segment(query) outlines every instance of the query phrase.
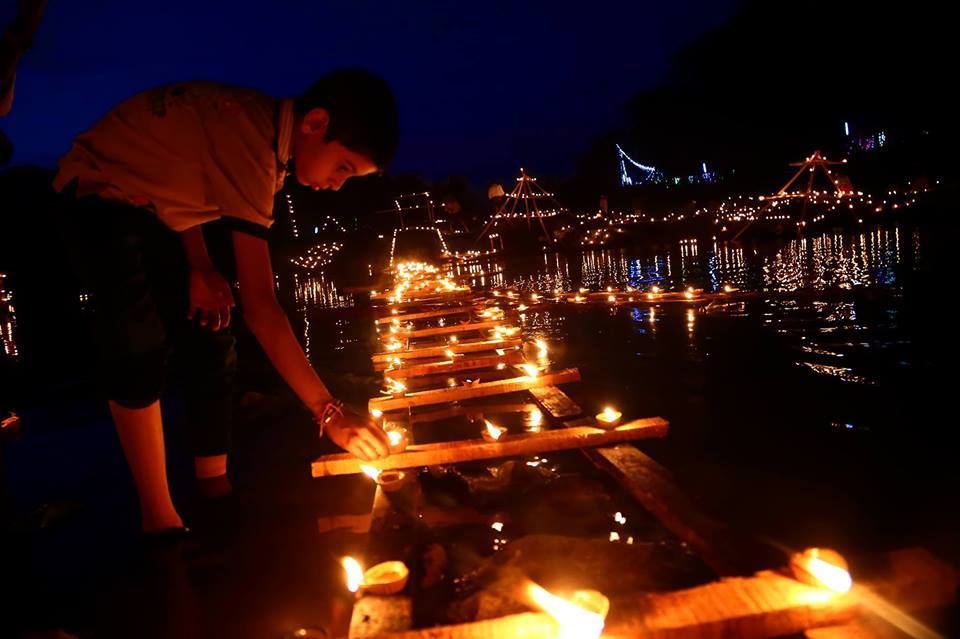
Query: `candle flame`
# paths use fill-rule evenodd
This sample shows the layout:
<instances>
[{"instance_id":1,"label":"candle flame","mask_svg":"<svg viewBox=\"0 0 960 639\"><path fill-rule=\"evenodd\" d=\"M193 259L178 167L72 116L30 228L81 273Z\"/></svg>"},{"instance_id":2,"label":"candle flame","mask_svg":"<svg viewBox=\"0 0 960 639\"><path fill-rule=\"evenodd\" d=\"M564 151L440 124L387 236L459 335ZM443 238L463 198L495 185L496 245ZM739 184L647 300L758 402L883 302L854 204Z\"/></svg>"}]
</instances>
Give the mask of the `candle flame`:
<instances>
[{"instance_id":1,"label":"candle flame","mask_svg":"<svg viewBox=\"0 0 960 639\"><path fill-rule=\"evenodd\" d=\"M843 568L828 562L818 557L816 549L813 549L812 554L805 563L806 570L812 575L825 587L835 592L842 593L848 592L852 587L852 579L849 572Z\"/></svg>"},{"instance_id":2,"label":"candle flame","mask_svg":"<svg viewBox=\"0 0 960 639\"><path fill-rule=\"evenodd\" d=\"M539 373L537 367L531 364L523 363L525 364L519 364L518 367L523 370L526 375L530 377L537 377Z\"/></svg>"},{"instance_id":3,"label":"candle flame","mask_svg":"<svg viewBox=\"0 0 960 639\"><path fill-rule=\"evenodd\" d=\"M529 594L535 603L555 620L559 626L557 635L557 639L598 639L603 631L605 615L598 612L594 612L553 594L536 584L531 583L529 587ZM589 593L596 597L603 597L598 593Z\"/></svg>"},{"instance_id":4,"label":"candle flame","mask_svg":"<svg viewBox=\"0 0 960 639\"><path fill-rule=\"evenodd\" d=\"M612 303L616 302L616 298L617 299L615 295L609 295L607 299L608 301L608 302Z\"/></svg>"},{"instance_id":5,"label":"candle flame","mask_svg":"<svg viewBox=\"0 0 960 639\"><path fill-rule=\"evenodd\" d=\"M346 574L347 587L350 592L356 592L364 582L363 570L360 564L353 558L348 556L343 558L341 562Z\"/></svg>"},{"instance_id":6,"label":"candle flame","mask_svg":"<svg viewBox=\"0 0 960 639\"><path fill-rule=\"evenodd\" d=\"M604 419L609 421L613 421L617 419L621 414L613 408L609 406L607 406L603 409L602 414Z\"/></svg>"},{"instance_id":7,"label":"candle flame","mask_svg":"<svg viewBox=\"0 0 960 639\"><path fill-rule=\"evenodd\" d=\"M390 446L396 447L400 445L402 441L403 437L402 431L395 430L391 430L386 432L389 442Z\"/></svg>"},{"instance_id":8,"label":"candle flame","mask_svg":"<svg viewBox=\"0 0 960 639\"><path fill-rule=\"evenodd\" d=\"M383 415L383 411L379 409L374 408L369 411L372 417L376 419L380 419Z\"/></svg>"},{"instance_id":9,"label":"candle flame","mask_svg":"<svg viewBox=\"0 0 960 639\"><path fill-rule=\"evenodd\" d=\"M394 394L399 393L403 393L407 389L406 385L401 382L397 380L392 378L387 378L387 391Z\"/></svg>"},{"instance_id":10,"label":"candle flame","mask_svg":"<svg viewBox=\"0 0 960 639\"><path fill-rule=\"evenodd\" d=\"M499 440L501 436L505 433L507 429L494 424L488 420L484 420L485 424L486 433L494 440Z\"/></svg>"},{"instance_id":11,"label":"candle flame","mask_svg":"<svg viewBox=\"0 0 960 639\"><path fill-rule=\"evenodd\" d=\"M360 470L369 477L375 481L378 480L382 472L380 469L368 465L360 464Z\"/></svg>"},{"instance_id":12,"label":"candle flame","mask_svg":"<svg viewBox=\"0 0 960 639\"><path fill-rule=\"evenodd\" d=\"M535 344L539 350L538 356L542 357L546 357L548 350L547 343L541 339L535 340Z\"/></svg>"}]
</instances>

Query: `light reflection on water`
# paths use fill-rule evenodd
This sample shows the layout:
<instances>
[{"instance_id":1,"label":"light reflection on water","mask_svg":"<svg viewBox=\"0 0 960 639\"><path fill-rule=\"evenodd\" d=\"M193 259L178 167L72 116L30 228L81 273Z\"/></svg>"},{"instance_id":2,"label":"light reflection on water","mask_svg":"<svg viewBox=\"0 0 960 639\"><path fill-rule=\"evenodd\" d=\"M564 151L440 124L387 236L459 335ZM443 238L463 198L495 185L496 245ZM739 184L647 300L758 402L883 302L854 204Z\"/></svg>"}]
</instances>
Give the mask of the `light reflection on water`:
<instances>
[{"instance_id":1,"label":"light reflection on water","mask_svg":"<svg viewBox=\"0 0 960 639\"><path fill-rule=\"evenodd\" d=\"M795 364L815 374L854 384L873 384L878 363L873 351L889 351L889 358L879 366L903 366L911 343L897 333L900 308L897 301L901 274L919 265L920 234L879 227L859 234L828 233L808 238L793 238L774 248L687 239L651 250L595 250L576 255L546 254L541 260L518 263L491 262L485 268L504 272L505 284L523 292L549 293L558 288L568 291L584 287L596 291L608 286L645 290L655 285L664 290L681 290L689 286L715 292L729 284L743 291L796 292L796 299L770 298L749 303L731 304L710 311L737 317L759 317L767 328L781 337L793 353ZM698 329L698 315L664 305L651 308L637 307L628 310L638 333L654 338L661 323L673 320L685 326L689 344L695 346ZM525 328L539 338L565 337L566 310L559 308L527 314ZM879 288L892 298L881 317L864 321L859 318L853 298L836 299L840 293ZM841 366L836 362L843 357L848 362Z\"/></svg>"},{"instance_id":2,"label":"light reflection on water","mask_svg":"<svg viewBox=\"0 0 960 639\"><path fill-rule=\"evenodd\" d=\"M878 227L856 234L826 233L814 237L789 239L778 246L744 245L691 238L645 250L609 249L572 254L546 253L525 259L494 258L455 267L454 274L471 278L474 287L510 286L523 293L548 294L585 288L598 291L608 286L645 290L655 285L664 290L681 290L689 286L715 292L729 284L743 291L796 292L796 299L772 298L723 306L710 311L730 316L759 318L765 328L779 336L793 355L795 365L817 375L855 384L874 384L878 363L874 351L888 351L889 366L909 364L909 340L898 334L899 307L895 298L904 269L916 269L920 258L920 232ZM321 275L312 278L294 277L294 297L303 319L304 341L309 352L312 343L310 315L319 309L352 307L352 298L337 290L333 283ZM698 314L665 305L609 311L629 313L637 333L653 340L666 322L676 322L685 331L691 354L696 354L701 330ZM550 307L525 312L522 319L527 335L553 342L569 337L566 308ZM853 299L837 299L836 292L879 288L892 294L886 313L867 322L859 319ZM336 325L321 328L336 351L359 340L355 330L345 330L348 320L339 320ZM709 340L724 338L702 331Z\"/></svg>"}]
</instances>

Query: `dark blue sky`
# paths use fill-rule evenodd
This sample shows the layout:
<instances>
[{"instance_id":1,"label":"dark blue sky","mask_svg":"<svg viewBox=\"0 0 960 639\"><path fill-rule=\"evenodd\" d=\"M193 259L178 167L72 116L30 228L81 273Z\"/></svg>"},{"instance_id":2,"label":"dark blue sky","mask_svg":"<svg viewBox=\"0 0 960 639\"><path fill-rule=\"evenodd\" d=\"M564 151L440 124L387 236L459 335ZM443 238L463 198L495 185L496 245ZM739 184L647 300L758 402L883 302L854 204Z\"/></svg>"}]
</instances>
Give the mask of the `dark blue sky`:
<instances>
[{"instance_id":1,"label":"dark blue sky","mask_svg":"<svg viewBox=\"0 0 960 639\"><path fill-rule=\"evenodd\" d=\"M178 0L147 2L124 0L52 0L33 48L20 66L14 111L0 125L16 147L13 164L31 163L52 166L75 136L121 99L152 86L176 80L207 79L249 86L277 95L294 95L322 73L338 66L364 66L385 76L395 89L401 111L402 139L394 171L417 171L435 179L461 173L478 180L507 178L521 165L536 173L564 173L591 139L617 122L626 99L664 76L671 54L702 32L729 19L738 0L677 0L658 2L593 2L570 4L551 2L395 2L360 0L335 3L293 0L262 1ZM3 0L0 18L9 18L15 0Z\"/></svg>"}]
</instances>

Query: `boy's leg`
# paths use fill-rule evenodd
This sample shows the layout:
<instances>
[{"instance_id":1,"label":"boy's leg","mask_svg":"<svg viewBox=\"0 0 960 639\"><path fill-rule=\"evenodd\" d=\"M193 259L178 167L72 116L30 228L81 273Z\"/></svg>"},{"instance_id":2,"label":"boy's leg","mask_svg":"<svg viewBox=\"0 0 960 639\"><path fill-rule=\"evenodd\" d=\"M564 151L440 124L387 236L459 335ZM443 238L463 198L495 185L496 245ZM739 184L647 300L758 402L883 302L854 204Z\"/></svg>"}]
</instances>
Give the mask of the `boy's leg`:
<instances>
[{"instance_id":1,"label":"boy's leg","mask_svg":"<svg viewBox=\"0 0 960 639\"><path fill-rule=\"evenodd\" d=\"M227 495L232 490L227 473L227 456L230 444L234 388L237 360L234 336L226 329L216 332L192 323L184 328L184 334L177 345L181 350L185 384L184 395L194 453L195 471L201 493L208 497Z\"/></svg>"},{"instance_id":2,"label":"boy's leg","mask_svg":"<svg viewBox=\"0 0 960 639\"><path fill-rule=\"evenodd\" d=\"M157 224L147 212L97 198L83 198L72 205L67 223L75 232L72 245L78 253L78 264L85 273L92 297L99 354L100 382L107 397L118 435L138 491L144 532L153 532L182 526L182 522L173 505L167 484L166 459L159 401L167 359L167 331L156 304L151 277L147 272L149 238Z\"/></svg>"},{"instance_id":3,"label":"boy's leg","mask_svg":"<svg viewBox=\"0 0 960 639\"><path fill-rule=\"evenodd\" d=\"M109 404L119 438L136 485L141 507L142 527L146 533L181 527L183 523L172 502L168 487L160 403L158 399L144 408L127 408L111 400Z\"/></svg>"}]
</instances>

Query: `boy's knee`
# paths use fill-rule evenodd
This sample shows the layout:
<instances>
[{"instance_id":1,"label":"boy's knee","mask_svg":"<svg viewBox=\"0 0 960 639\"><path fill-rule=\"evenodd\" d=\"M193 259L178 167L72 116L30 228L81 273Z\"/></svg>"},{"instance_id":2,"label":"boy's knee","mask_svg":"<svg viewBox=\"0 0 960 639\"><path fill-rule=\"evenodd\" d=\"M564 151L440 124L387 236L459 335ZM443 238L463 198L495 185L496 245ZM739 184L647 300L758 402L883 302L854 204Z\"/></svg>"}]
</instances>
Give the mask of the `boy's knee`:
<instances>
[{"instance_id":1,"label":"boy's knee","mask_svg":"<svg viewBox=\"0 0 960 639\"><path fill-rule=\"evenodd\" d=\"M124 357L103 362L101 375L107 398L126 408L145 408L160 398L164 383L166 359L166 350L159 349L150 353L129 354Z\"/></svg>"}]
</instances>

